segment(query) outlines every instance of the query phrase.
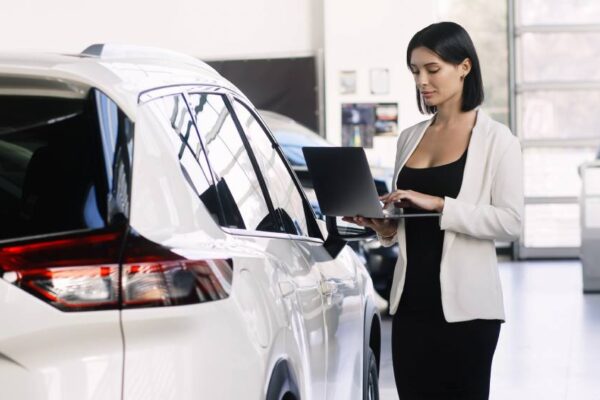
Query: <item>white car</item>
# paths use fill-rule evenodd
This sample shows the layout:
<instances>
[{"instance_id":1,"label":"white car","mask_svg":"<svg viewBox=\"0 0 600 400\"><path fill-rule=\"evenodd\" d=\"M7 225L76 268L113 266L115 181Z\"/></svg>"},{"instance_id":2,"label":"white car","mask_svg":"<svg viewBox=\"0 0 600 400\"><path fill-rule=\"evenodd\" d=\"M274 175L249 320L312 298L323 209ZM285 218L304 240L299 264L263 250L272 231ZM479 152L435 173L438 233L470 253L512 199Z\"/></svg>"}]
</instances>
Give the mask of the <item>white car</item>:
<instances>
[{"instance_id":1,"label":"white car","mask_svg":"<svg viewBox=\"0 0 600 400\"><path fill-rule=\"evenodd\" d=\"M372 282L366 270L335 227L317 220L297 180L265 124L245 96L207 65L191 57L166 51L122 46L95 45L78 55L0 54L0 388L0 400L261 399L271 400L378 399L377 380L381 335Z\"/></svg>"},{"instance_id":2,"label":"white car","mask_svg":"<svg viewBox=\"0 0 600 400\"><path fill-rule=\"evenodd\" d=\"M298 177L310 203L318 217L322 217L310 175L302 151L302 147L309 146L330 147L334 145L306 127L286 116L272 111L264 110L259 110L260 115L269 127L275 138L278 142L285 156ZM377 293L376 297L379 311L387 314L389 296L393 279L393 274L398 255L398 246L384 247L376 238L368 238L360 241L353 241L350 245L356 252L366 266L373 281ZM389 194L391 182L393 178L393 169L370 166L374 179L375 185L379 195Z\"/></svg>"}]
</instances>

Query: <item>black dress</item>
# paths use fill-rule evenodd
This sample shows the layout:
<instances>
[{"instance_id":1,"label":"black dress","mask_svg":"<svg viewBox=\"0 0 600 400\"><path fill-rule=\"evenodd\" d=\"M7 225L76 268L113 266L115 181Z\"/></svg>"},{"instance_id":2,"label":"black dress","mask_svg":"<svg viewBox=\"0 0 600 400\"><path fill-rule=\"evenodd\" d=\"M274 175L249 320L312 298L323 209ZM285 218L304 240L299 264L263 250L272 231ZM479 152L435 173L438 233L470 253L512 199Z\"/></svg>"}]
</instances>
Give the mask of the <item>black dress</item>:
<instances>
[{"instance_id":1,"label":"black dress","mask_svg":"<svg viewBox=\"0 0 600 400\"><path fill-rule=\"evenodd\" d=\"M400 400L413 400L488 399L491 365L500 330L501 320L476 320L454 323L447 323L443 315L440 284L440 266L444 234L439 225L439 218L428 217L424 218L407 218L405 222L407 261L405 284L398 309L393 318L392 343L394 374ZM466 150L461 158L449 164L427 168L416 168L404 167L398 176L397 187L441 197L446 196L456 198L460 190L467 154ZM406 213L419 212L409 208Z\"/></svg>"}]
</instances>

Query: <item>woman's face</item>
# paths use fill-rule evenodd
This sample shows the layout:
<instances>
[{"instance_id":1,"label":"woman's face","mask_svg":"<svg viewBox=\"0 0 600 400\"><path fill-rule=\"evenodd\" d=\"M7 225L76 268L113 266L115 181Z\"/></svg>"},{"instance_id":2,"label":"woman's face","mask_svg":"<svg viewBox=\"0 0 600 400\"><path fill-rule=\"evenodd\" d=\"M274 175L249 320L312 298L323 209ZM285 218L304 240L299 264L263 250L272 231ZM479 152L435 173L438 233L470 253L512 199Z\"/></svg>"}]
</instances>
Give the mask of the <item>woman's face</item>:
<instances>
[{"instance_id":1,"label":"woman's face","mask_svg":"<svg viewBox=\"0 0 600 400\"><path fill-rule=\"evenodd\" d=\"M428 106L433 106L437 107L449 101L461 103L464 80L460 78L466 76L470 70L470 61L467 59L458 65L451 64L443 60L434 52L424 47L417 47L412 52L410 62L410 68L414 78L417 88L420 92L424 102Z\"/></svg>"}]
</instances>

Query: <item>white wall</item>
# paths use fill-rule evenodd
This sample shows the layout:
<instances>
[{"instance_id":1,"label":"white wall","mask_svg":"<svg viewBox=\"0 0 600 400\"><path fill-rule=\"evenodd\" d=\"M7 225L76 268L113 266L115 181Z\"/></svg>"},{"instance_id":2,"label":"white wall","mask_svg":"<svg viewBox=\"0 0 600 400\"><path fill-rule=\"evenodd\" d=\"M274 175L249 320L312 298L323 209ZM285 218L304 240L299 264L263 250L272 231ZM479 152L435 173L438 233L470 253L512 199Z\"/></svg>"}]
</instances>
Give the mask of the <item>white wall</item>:
<instances>
[{"instance_id":1,"label":"white wall","mask_svg":"<svg viewBox=\"0 0 600 400\"><path fill-rule=\"evenodd\" d=\"M435 21L435 0L422 0L418 2L405 0L325 0L324 11L325 31L326 130L328 139L336 143L341 144L341 103L398 102L400 130L427 118L418 112L415 98L415 88L412 76L405 65L405 53L408 42L414 33ZM374 148L366 151L371 163L393 167L397 137L375 137ZM390 72L390 93L386 95L371 95L369 85L369 72L370 68L388 68ZM355 70L357 74L357 94L339 95L339 72L345 70Z\"/></svg>"},{"instance_id":2,"label":"white wall","mask_svg":"<svg viewBox=\"0 0 600 400\"><path fill-rule=\"evenodd\" d=\"M322 47L322 0L169 0L164 2L107 0L4 0L0 14L0 50L13 49L34 49L78 53L91 43L112 42L157 46L185 52L204 59L274 56L314 53L315 49Z\"/></svg>"}]
</instances>

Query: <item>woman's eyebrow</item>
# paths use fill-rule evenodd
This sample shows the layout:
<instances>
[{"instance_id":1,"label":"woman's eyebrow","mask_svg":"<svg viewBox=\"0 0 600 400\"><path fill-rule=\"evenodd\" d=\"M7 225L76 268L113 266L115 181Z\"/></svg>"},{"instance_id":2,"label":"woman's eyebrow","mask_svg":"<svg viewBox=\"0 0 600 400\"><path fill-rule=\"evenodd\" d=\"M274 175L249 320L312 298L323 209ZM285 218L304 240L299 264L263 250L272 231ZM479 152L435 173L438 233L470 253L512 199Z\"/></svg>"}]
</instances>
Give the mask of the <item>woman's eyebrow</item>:
<instances>
[{"instance_id":1,"label":"woman's eyebrow","mask_svg":"<svg viewBox=\"0 0 600 400\"><path fill-rule=\"evenodd\" d=\"M430 66L438 66L440 65L436 62L432 62L424 64L425 67ZM417 67L417 65L411 63L410 66L413 67Z\"/></svg>"}]
</instances>

